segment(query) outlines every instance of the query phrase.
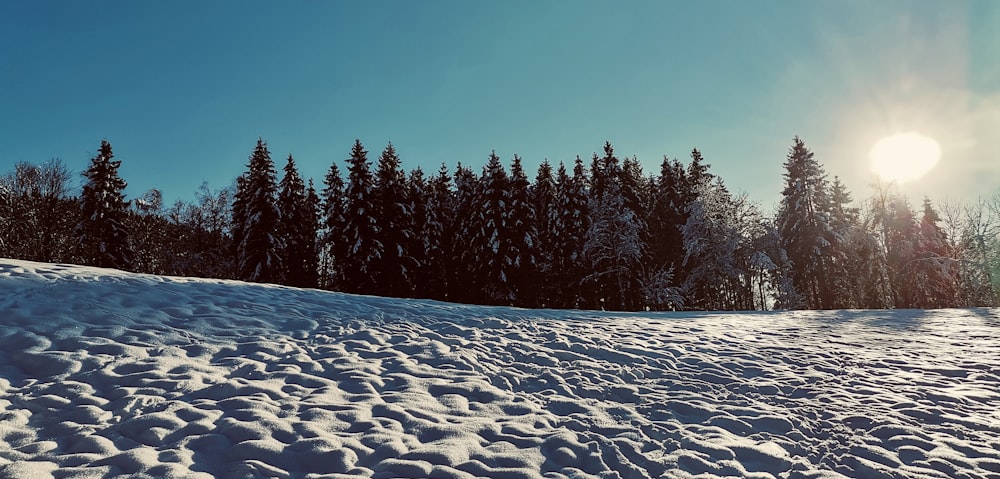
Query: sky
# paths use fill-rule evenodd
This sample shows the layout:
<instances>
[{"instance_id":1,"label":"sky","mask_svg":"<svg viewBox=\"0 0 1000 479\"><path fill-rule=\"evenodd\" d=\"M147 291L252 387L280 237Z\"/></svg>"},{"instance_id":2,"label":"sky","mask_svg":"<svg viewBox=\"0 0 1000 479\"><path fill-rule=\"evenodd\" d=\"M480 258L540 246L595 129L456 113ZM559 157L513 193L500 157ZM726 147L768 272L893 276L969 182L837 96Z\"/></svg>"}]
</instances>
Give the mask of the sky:
<instances>
[{"instance_id":1,"label":"sky","mask_svg":"<svg viewBox=\"0 0 1000 479\"><path fill-rule=\"evenodd\" d=\"M783 164L794 137L801 136L831 177L839 175L859 201L873 194L868 151L880 137L915 130L940 142L942 158L929 175L901 186L912 198L974 199L1000 190L1000 1L652 1L376 1L272 2L254 1L44 1L0 3L0 174L17 164L59 158L75 173L83 172L104 138L111 142L131 199L154 187L162 191L166 201L189 200L204 181L212 190L230 185L244 169L258 136L266 140L279 173L291 153L303 174L319 185L333 161L343 170L355 138L362 140L373 163L390 140L406 168L436 172L444 162L452 172L458 161L479 171L493 149L508 164L515 153L522 157L531 177L542 160L571 163L578 154L586 161L609 140L620 157L637 157L647 174L657 174L664 155L687 162L695 147L733 192L745 192L770 213L781 197Z\"/></svg>"}]
</instances>

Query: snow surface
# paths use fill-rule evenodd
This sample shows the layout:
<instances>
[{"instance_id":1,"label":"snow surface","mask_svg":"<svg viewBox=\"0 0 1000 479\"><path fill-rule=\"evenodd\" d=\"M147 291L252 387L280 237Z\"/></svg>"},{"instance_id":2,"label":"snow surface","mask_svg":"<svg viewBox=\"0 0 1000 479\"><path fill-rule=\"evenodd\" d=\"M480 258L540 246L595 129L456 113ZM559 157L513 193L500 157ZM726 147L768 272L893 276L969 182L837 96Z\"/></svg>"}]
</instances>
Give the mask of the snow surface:
<instances>
[{"instance_id":1,"label":"snow surface","mask_svg":"<svg viewBox=\"0 0 1000 479\"><path fill-rule=\"evenodd\" d=\"M623 314L479 307L368 297L226 281L159 277L84 267L0 260L0 477L328 477L541 478L752 477L756 478L915 477L1000 478L1000 310L786 312L746 314Z\"/></svg>"}]
</instances>

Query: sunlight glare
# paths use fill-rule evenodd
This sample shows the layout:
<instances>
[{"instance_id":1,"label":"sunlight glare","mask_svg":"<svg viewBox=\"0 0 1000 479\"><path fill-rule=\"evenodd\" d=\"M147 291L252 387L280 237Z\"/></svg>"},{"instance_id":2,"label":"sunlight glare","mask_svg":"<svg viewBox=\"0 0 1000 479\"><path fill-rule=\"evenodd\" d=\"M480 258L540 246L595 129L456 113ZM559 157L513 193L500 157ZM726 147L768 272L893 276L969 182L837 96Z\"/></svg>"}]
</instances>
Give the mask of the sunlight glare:
<instances>
[{"instance_id":1,"label":"sunlight glare","mask_svg":"<svg viewBox=\"0 0 1000 479\"><path fill-rule=\"evenodd\" d=\"M941 156L941 148L937 141L927 136L914 132L908 132L895 134L884 138L874 144L869 153L872 171L885 181L903 183L921 178L937 165Z\"/></svg>"}]
</instances>

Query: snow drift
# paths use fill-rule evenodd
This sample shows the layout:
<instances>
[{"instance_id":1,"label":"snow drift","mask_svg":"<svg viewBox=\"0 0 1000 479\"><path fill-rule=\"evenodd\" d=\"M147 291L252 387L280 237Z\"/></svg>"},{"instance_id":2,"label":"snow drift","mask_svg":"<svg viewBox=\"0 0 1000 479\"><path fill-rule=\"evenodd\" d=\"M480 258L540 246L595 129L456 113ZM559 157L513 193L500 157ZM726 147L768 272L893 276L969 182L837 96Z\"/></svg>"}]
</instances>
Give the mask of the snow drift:
<instances>
[{"instance_id":1,"label":"snow drift","mask_svg":"<svg viewBox=\"0 0 1000 479\"><path fill-rule=\"evenodd\" d=\"M226 281L160 277L73 266L0 260L0 477L329 477L540 478L753 477L757 478L906 477L1000 478L1000 310L786 312L745 314L619 314L478 307L423 301L396 300Z\"/></svg>"}]
</instances>

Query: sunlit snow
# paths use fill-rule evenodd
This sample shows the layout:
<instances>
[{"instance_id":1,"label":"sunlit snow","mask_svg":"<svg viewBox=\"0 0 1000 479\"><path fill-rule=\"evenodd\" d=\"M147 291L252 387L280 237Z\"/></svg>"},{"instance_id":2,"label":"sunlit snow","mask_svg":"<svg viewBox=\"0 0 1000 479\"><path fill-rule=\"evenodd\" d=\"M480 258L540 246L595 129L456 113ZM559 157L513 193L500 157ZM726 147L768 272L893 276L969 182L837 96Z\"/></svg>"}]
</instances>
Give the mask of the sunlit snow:
<instances>
[{"instance_id":1,"label":"sunlit snow","mask_svg":"<svg viewBox=\"0 0 1000 479\"><path fill-rule=\"evenodd\" d=\"M1000 310L625 314L480 307L368 297L225 281L158 277L91 268L0 259L0 477L244 477L635 478L1000 477Z\"/></svg>"}]
</instances>

